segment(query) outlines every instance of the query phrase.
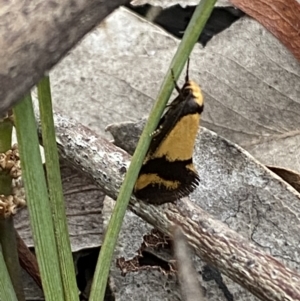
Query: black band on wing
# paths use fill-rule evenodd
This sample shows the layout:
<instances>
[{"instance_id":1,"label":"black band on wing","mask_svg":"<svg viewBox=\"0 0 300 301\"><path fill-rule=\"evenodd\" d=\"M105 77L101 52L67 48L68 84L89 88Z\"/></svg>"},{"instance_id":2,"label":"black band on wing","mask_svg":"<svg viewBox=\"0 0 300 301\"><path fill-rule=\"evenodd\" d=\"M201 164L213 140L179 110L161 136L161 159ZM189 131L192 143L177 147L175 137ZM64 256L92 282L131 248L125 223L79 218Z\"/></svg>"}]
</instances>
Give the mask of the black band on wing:
<instances>
[{"instance_id":1,"label":"black band on wing","mask_svg":"<svg viewBox=\"0 0 300 301\"><path fill-rule=\"evenodd\" d=\"M166 160L165 156L161 158L157 158L149 160L146 164L142 166L140 173L140 175L145 174L157 174L162 178L166 180L174 181L178 181L181 183L185 183L187 179L186 174L187 176L187 170L186 166L192 163L192 159L181 161L176 161L170 162Z\"/></svg>"},{"instance_id":2,"label":"black band on wing","mask_svg":"<svg viewBox=\"0 0 300 301\"><path fill-rule=\"evenodd\" d=\"M194 191L200 180L198 174L194 171L186 167L186 164L190 164L192 160L170 162L161 164L158 159L151 160L157 163L153 166L152 164L148 166L144 164L144 172L141 171L140 176L141 174L150 176L153 174L157 174L161 180L158 184L157 182L153 183L149 181L148 185L140 189L136 186L135 194L137 198L145 200L153 204L162 204L168 202L173 202L180 198L188 195ZM179 186L175 189L170 186L169 181L180 182ZM158 170L152 167L156 166Z\"/></svg>"}]
</instances>

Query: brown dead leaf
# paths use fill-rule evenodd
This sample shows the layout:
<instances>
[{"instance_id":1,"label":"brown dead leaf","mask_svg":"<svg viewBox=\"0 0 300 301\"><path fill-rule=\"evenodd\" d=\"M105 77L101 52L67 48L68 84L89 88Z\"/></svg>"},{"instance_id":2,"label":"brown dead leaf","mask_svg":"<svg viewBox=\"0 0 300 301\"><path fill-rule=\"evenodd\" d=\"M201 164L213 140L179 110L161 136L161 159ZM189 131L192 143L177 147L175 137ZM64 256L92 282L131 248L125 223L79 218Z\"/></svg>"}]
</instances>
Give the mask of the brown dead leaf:
<instances>
[{"instance_id":1,"label":"brown dead leaf","mask_svg":"<svg viewBox=\"0 0 300 301\"><path fill-rule=\"evenodd\" d=\"M293 54L299 61L300 59L300 3L295 0L255 0L251 1L245 0L230 0L231 3L259 22L279 39Z\"/></svg>"}]
</instances>

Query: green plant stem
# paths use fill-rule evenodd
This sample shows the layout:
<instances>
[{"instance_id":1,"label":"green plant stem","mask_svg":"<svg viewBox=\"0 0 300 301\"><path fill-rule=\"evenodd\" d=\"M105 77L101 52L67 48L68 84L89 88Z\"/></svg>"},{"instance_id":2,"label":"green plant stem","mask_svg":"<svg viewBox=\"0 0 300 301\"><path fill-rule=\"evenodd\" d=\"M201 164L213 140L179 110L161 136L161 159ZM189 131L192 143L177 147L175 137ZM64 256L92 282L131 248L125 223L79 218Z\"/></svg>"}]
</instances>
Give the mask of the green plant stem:
<instances>
[{"instance_id":1,"label":"green plant stem","mask_svg":"<svg viewBox=\"0 0 300 301\"><path fill-rule=\"evenodd\" d=\"M0 153L4 153L11 149L12 138L12 134L13 124L8 118L0 122ZM0 170L0 194L7 195L7 196L11 194L12 192L12 179L8 172L5 170Z\"/></svg>"},{"instance_id":2,"label":"green plant stem","mask_svg":"<svg viewBox=\"0 0 300 301\"><path fill-rule=\"evenodd\" d=\"M28 95L14 108L15 122L22 168L22 173L26 194L27 204L29 212L31 225L37 258L41 275L44 293L46 301L63 301L64 297L62 281L62 277L60 271L59 260L57 252L57 247L54 234L54 228L52 219L52 215L41 157L35 119L32 105L31 96Z\"/></svg>"},{"instance_id":3,"label":"green plant stem","mask_svg":"<svg viewBox=\"0 0 300 301\"><path fill-rule=\"evenodd\" d=\"M23 288L22 283L21 268L20 268L15 231L14 227L13 216L9 215L11 216L6 217L0 216L0 242L2 249L3 257L14 289L16 294L19 301L25 301L25 297ZM13 126L12 121L7 118L0 122L0 153L4 153L10 149L11 149L12 137L12 130ZM12 179L7 171L0 171L0 194L7 196L11 195L12 191Z\"/></svg>"},{"instance_id":4,"label":"green plant stem","mask_svg":"<svg viewBox=\"0 0 300 301\"><path fill-rule=\"evenodd\" d=\"M0 121L0 153L3 153L7 151L11 148L12 138L12 130L13 126L12 121L7 118L2 121Z\"/></svg>"},{"instance_id":5,"label":"green plant stem","mask_svg":"<svg viewBox=\"0 0 300 301\"><path fill-rule=\"evenodd\" d=\"M173 70L175 79L177 79L183 68L185 63L189 56L203 29L206 22L210 15L216 0L202 0L197 7L187 28L162 85L156 102L151 112L150 116L142 134L132 159L131 163L120 190L111 218L109 222L104 241L102 245L96 268L89 301L100 301L104 298L107 280L114 250L129 200L141 166L150 144L151 139L150 135L155 130L157 126L166 104L174 88L173 78L172 80L171 70Z\"/></svg>"},{"instance_id":6,"label":"green plant stem","mask_svg":"<svg viewBox=\"0 0 300 301\"><path fill-rule=\"evenodd\" d=\"M46 162L47 180L54 224L56 242L59 247L58 252L60 266L66 301L79 300L78 288L76 283L75 270L74 266L66 217L62 184L60 172L60 168L56 140L53 116L52 107L52 103L49 77L47 76L42 79L38 85L38 94L41 122L42 136Z\"/></svg>"},{"instance_id":7,"label":"green plant stem","mask_svg":"<svg viewBox=\"0 0 300 301\"><path fill-rule=\"evenodd\" d=\"M1 278L0 285L0 300L10 301L18 301L17 297L12 284L4 259L1 249L0 250L0 280Z\"/></svg>"},{"instance_id":8,"label":"green plant stem","mask_svg":"<svg viewBox=\"0 0 300 301\"><path fill-rule=\"evenodd\" d=\"M19 262L18 252L17 247L16 234L14 226L13 218L14 217L10 216L6 218L0 218L0 242L2 247L3 257L5 261L10 278L15 292L17 296L18 301L25 301L25 296L22 283L22 279L21 268Z\"/></svg>"}]
</instances>

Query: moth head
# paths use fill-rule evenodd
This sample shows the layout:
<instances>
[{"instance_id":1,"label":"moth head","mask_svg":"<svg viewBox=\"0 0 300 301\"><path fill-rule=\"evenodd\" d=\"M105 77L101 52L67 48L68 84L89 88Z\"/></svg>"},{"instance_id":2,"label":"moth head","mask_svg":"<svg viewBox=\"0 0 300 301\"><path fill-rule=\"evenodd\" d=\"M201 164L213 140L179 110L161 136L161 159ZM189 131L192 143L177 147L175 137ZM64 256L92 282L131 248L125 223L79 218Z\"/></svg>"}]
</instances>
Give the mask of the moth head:
<instances>
[{"instance_id":1,"label":"moth head","mask_svg":"<svg viewBox=\"0 0 300 301\"><path fill-rule=\"evenodd\" d=\"M184 85L182 89L182 93L184 97L187 97L188 95L192 95L196 102L201 106L203 105L203 97L201 89L198 84L191 80L188 80Z\"/></svg>"}]
</instances>

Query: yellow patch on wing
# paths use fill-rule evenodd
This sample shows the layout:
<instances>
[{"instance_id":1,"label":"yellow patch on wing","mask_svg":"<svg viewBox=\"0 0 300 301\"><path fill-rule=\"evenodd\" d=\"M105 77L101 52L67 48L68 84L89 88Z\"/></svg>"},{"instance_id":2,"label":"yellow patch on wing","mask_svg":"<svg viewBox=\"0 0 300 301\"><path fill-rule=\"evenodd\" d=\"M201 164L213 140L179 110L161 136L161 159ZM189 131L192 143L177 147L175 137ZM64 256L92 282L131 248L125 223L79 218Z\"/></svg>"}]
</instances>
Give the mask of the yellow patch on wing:
<instances>
[{"instance_id":1,"label":"yellow patch on wing","mask_svg":"<svg viewBox=\"0 0 300 301\"><path fill-rule=\"evenodd\" d=\"M160 177L156 174L143 174L139 176L134 189L136 191L141 190L147 186L150 185L158 184L159 186L161 185L170 190L175 190L179 187L180 183L179 181L175 181L165 180Z\"/></svg>"},{"instance_id":2,"label":"yellow patch on wing","mask_svg":"<svg viewBox=\"0 0 300 301\"><path fill-rule=\"evenodd\" d=\"M181 161L188 160L192 158L194 147L195 140L199 126L200 116L197 112L194 114L190 114L183 117L179 120L175 126L167 136L162 142L155 152L151 156L151 158L159 158L165 156L167 160L171 162L177 160Z\"/></svg>"}]
</instances>

